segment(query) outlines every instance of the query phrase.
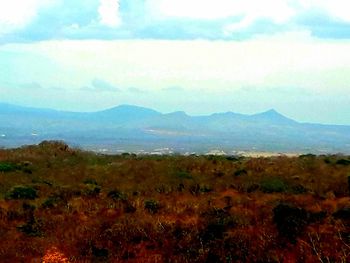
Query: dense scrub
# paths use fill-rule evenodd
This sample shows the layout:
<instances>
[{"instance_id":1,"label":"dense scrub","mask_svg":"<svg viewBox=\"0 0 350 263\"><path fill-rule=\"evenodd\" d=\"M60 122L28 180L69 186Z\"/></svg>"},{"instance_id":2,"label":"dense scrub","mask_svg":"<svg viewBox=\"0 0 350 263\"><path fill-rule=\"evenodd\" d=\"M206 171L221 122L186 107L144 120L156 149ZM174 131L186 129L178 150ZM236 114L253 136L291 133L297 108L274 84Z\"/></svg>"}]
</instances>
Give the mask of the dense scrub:
<instances>
[{"instance_id":1,"label":"dense scrub","mask_svg":"<svg viewBox=\"0 0 350 263\"><path fill-rule=\"evenodd\" d=\"M11 150L0 150L0 262L9 262L287 262L350 262L350 164L350 158L343 156L320 156L308 155L292 158L283 157L255 158L205 156L138 156L127 154L115 156L98 155L70 148L65 144L57 142L44 142L37 146L29 146Z\"/></svg>"}]
</instances>

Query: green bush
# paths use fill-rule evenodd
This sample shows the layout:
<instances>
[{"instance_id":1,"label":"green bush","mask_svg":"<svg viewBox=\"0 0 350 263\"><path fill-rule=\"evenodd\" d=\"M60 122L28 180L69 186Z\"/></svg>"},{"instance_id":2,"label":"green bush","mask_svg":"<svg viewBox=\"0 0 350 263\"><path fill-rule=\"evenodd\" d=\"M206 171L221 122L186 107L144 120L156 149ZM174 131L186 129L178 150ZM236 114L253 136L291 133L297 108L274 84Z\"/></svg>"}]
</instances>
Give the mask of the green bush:
<instances>
[{"instance_id":1,"label":"green bush","mask_svg":"<svg viewBox=\"0 0 350 263\"><path fill-rule=\"evenodd\" d=\"M10 191L6 193L5 198L8 199L28 199L33 200L38 197L36 189L32 188L34 187L26 186L14 186Z\"/></svg>"},{"instance_id":2,"label":"green bush","mask_svg":"<svg viewBox=\"0 0 350 263\"><path fill-rule=\"evenodd\" d=\"M13 164L9 163L0 163L0 172L8 172L15 171L17 168L17 166Z\"/></svg>"},{"instance_id":3,"label":"green bush","mask_svg":"<svg viewBox=\"0 0 350 263\"><path fill-rule=\"evenodd\" d=\"M277 177L274 177L270 178L265 178L265 179L261 181L260 186L261 191L262 191L265 193L275 193L286 192L287 188L287 186L283 180Z\"/></svg>"}]
</instances>

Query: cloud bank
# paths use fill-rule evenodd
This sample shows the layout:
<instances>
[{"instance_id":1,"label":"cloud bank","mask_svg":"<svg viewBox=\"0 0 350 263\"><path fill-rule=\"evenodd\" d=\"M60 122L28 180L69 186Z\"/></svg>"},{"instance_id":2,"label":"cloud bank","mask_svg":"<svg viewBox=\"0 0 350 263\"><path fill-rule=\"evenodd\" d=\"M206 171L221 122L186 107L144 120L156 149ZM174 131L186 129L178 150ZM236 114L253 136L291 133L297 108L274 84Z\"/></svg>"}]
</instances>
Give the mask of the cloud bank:
<instances>
[{"instance_id":1,"label":"cloud bank","mask_svg":"<svg viewBox=\"0 0 350 263\"><path fill-rule=\"evenodd\" d=\"M292 31L309 31L311 35L321 38L337 39L341 38L345 39L350 38L350 2L343 0L267 0L263 1L251 0L210 0L206 1L196 0L84 0L13 0L0 2L0 43L21 42L56 39L190 39L207 39L242 40L251 38L261 34L273 34Z\"/></svg>"}]
</instances>

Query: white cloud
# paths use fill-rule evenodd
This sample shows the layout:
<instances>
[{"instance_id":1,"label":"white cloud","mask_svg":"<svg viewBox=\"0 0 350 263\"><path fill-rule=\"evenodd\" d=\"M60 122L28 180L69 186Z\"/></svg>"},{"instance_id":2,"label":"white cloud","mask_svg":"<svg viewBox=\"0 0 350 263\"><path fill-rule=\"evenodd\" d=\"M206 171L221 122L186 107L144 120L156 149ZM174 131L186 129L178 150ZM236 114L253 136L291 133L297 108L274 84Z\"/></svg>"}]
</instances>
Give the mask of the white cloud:
<instances>
[{"instance_id":1,"label":"white cloud","mask_svg":"<svg viewBox=\"0 0 350 263\"><path fill-rule=\"evenodd\" d=\"M266 0L262 1L250 0L209 0L205 1L201 0L179 0L175 1L171 0L148 0L148 5L154 15L157 15L161 17L169 17L186 18L211 20L232 17L243 17L240 21L226 25L223 29L224 35L229 35L238 30L241 30L250 26L257 20L262 18L269 19L278 24L288 22L296 13L295 7L290 6L288 0Z\"/></svg>"},{"instance_id":2,"label":"white cloud","mask_svg":"<svg viewBox=\"0 0 350 263\"><path fill-rule=\"evenodd\" d=\"M270 18L275 22L279 23L287 21L294 15L295 11L288 3L286 0L267 0L263 1L249 0L209 0L205 1L201 0L179 0L175 1L171 0L148 0L148 6L153 12L164 16L173 17L179 17L199 19L216 19L225 18L233 16L241 16L248 17L252 20L263 17Z\"/></svg>"},{"instance_id":3,"label":"white cloud","mask_svg":"<svg viewBox=\"0 0 350 263\"><path fill-rule=\"evenodd\" d=\"M215 19L230 16L230 11L226 8L228 5L232 5L229 0L204 1L200 0L179 0L175 1L169 0L148 0L147 3L148 8L152 11L154 15L168 16L173 17L182 17L200 19Z\"/></svg>"},{"instance_id":4,"label":"white cloud","mask_svg":"<svg viewBox=\"0 0 350 263\"><path fill-rule=\"evenodd\" d=\"M257 20L263 18L272 20L274 23L279 24L286 23L296 14L296 10L289 6L287 2L283 0L271 0L259 1L249 0L244 2L242 7L244 15L243 19L235 23L232 23L224 27L224 33L227 35L231 33L248 27L253 24Z\"/></svg>"},{"instance_id":5,"label":"white cloud","mask_svg":"<svg viewBox=\"0 0 350 263\"><path fill-rule=\"evenodd\" d=\"M240 21L226 25L223 29L224 33L227 35L239 30L245 29L259 19L268 19L277 24L281 24L288 23L293 17L311 10L317 10L325 13L335 19L347 22L350 22L350 1L346 0L266 0L262 1L252 0L178 0L147 0L147 6L153 15L160 18L186 18L206 20L224 19L230 17L241 17Z\"/></svg>"},{"instance_id":6,"label":"white cloud","mask_svg":"<svg viewBox=\"0 0 350 263\"><path fill-rule=\"evenodd\" d=\"M330 16L336 19L347 22L350 22L350 1L346 0L310 0L306 1L302 0L298 0L299 5L303 8L306 9L317 9L322 11L326 13Z\"/></svg>"},{"instance_id":7,"label":"white cloud","mask_svg":"<svg viewBox=\"0 0 350 263\"><path fill-rule=\"evenodd\" d=\"M119 0L100 0L100 5L98 9L99 16L99 20L101 24L109 27L117 27L121 25L121 21L119 7Z\"/></svg>"},{"instance_id":8,"label":"white cloud","mask_svg":"<svg viewBox=\"0 0 350 263\"><path fill-rule=\"evenodd\" d=\"M39 10L44 7L55 1L53 0L5 0L0 2L0 35L3 34L8 33L14 30L24 27L34 19L37 15Z\"/></svg>"}]
</instances>

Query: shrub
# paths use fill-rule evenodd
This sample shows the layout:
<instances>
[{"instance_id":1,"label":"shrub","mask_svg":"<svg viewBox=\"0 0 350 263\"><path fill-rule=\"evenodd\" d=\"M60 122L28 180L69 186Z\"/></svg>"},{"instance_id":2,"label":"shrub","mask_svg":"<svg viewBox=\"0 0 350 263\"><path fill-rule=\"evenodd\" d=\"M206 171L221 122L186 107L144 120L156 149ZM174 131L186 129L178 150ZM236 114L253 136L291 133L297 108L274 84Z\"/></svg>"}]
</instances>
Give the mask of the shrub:
<instances>
[{"instance_id":1,"label":"shrub","mask_svg":"<svg viewBox=\"0 0 350 263\"><path fill-rule=\"evenodd\" d=\"M160 208L159 202L156 201L152 199L150 200L146 200L144 204L145 209L149 211L149 212L153 214L158 212L158 211Z\"/></svg>"},{"instance_id":2,"label":"shrub","mask_svg":"<svg viewBox=\"0 0 350 263\"><path fill-rule=\"evenodd\" d=\"M36 189L32 188L34 187L24 186L15 186L6 194L5 198L8 199L28 199L33 200L38 197Z\"/></svg>"},{"instance_id":3,"label":"shrub","mask_svg":"<svg viewBox=\"0 0 350 263\"><path fill-rule=\"evenodd\" d=\"M292 186L290 190L292 192L290 193L297 194L302 194L307 192L308 191L305 187L300 184L298 184L293 186Z\"/></svg>"},{"instance_id":4,"label":"shrub","mask_svg":"<svg viewBox=\"0 0 350 263\"><path fill-rule=\"evenodd\" d=\"M123 193L117 190L113 190L109 192L108 192L107 196L112 199L116 201L117 200L127 200L127 196Z\"/></svg>"},{"instance_id":5,"label":"shrub","mask_svg":"<svg viewBox=\"0 0 350 263\"><path fill-rule=\"evenodd\" d=\"M91 251L92 251L92 255L97 258L103 258L105 260L108 258L109 252L107 249L103 248L99 248L95 246L92 246Z\"/></svg>"},{"instance_id":6,"label":"shrub","mask_svg":"<svg viewBox=\"0 0 350 263\"><path fill-rule=\"evenodd\" d=\"M325 158L324 161L324 163L329 164L333 163L332 162L330 158Z\"/></svg>"},{"instance_id":7,"label":"shrub","mask_svg":"<svg viewBox=\"0 0 350 263\"><path fill-rule=\"evenodd\" d=\"M17 168L17 166L13 164L9 163L0 163L0 172L8 172L15 171Z\"/></svg>"},{"instance_id":8,"label":"shrub","mask_svg":"<svg viewBox=\"0 0 350 263\"><path fill-rule=\"evenodd\" d=\"M287 189L287 187L285 183L281 179L277 177L272 177L274 178L267 178L261 181L260 188L264 193L276 193L285 192Z\"/></svg>"},{"instance_id":9,"label":"shrub","mask_svg":"<svg viewBox=\"0 0 350 263\"><path fill-rule=\"evenodd\" d=\"M24 233L29 236L35 237L42 236L41 227L39 223L34 220L33 221L29 221L25 224L18 226L17 228L20 232Z\"/></svg>"},{"instance_id":10,"label":"shrub","mask_svg":"<svg viewBox=\"0 0 350 263\"><path fill-rule=\"evenodd\" d=\"M123 211L126 213L135 213L137 209L136 208L136 207L132 205L129 201L125 200L123 200Z\"/></svg>"},{"instance_id":11,"label":"shrub","mask_svg":"<svg viewBox=\"0 0 350 263\"><path fill-rule=\"evenodd\" d=\"M316 223L321 221L326 218L327 214L327 212L325 211L319 211L321 212L309 213L309 222L312 223Z\"/></svg>"},{"instance_id":12,"label":"shrub","mask_svg":"<svg viewBox=\"0 0 350 263\"><path fill-rule=\"evenodd\" d=\"M240 169L234 172L234 176L238 177L241 176L246 175L249 173L244 169Z\"/></svg>"},{"instance_id":13,"label":"shrub","mask_svg":"<svg viewBox=\"0 0 350 263\"><path fill-rule=\"evenodd\" d=\"M201 185L199 191L203 193L208 193L213 191L213 188L211 186L207 185Z\"/></svg>"},{"instance_id":14,"label":"shrub","mask_svg":"<svg viewBox=\"0 0 350 263\"><path fill-rule=\"evenodd\" d=\"M235 221L228 211L221 209L214 208L202 214L206 221L206 226L201 236L202 239L205 243L210 242L216 239L222 239L226 230L229 228L233 227L235 225Z\"/></svg>"},{"instance_id":15,"label":"shrub","mask_svg":"<svg viewBox=\"0 0 350 263\"><path fill-rule=\"evenodd\" d=\"M51 196L46 199L42 204L41 207L44 208L52 208L56 207L59 203L63 202L63 201L60 197L55 195L56 196Z\"/></svg>"},{"instance_id":16,"label":"shrub","mask_svg":"<svg viewBox=\"0 0 350 263\"><path fill-rule=\"evenodd\" d=\"M235 156L228 156L227 155L226 160L235 162L240 160L240 158Z\"/></svg>"},{"instance_id":17,"label":"shrub","mask_svg":"<svg viewBox=\"0 0 350 263\"><path fill-rule=\"evenodd\" d=\"M97 185L93 184L86 184L84 190L83 189L83 194L87 196L96 196L100 193L101 189L101 187Z\"/></svg>"},{"instance_id":18,"label":"shrub","mask_svg":"<svg viewBox=\"0 0 350 263\"><path fill-rule=\"evenodd\" d=\"M85 184L98 185L97 181L94 179L89 178L89 179L84 180L83 183Z\"/></svg>"},{"instance_id":19,"label":"shrub","mask_svg":"<svg viewBox=\"0 0 350 263\"><path fill-rule=\"evenodd\" d=\"M346 207L341 209L340 209L336 212L333 214L333 217L339 219L350 220L350 207Z\"/></svg>"},{"instance_id":20,"label":"shrub","mask_svg":"<svg viewBox=\"0 0 350 263\"><path fill-rule=\"evenodd\" d=\"M307 223L308 215L307 211L301 208L286 204L278 204L273 210L273 220L277 227L279 234L283 237L287 238L290 242L295 243L297 235L300 234Z\"/></svg>"},{"instance_id":21,"label":"shrub","mask_svg":"<svg viewBox=\"0 0 350 263\"><path fill-rule=\"evenodd\" d=\"M336 164L340 165L344 165L345 166L350 165L350 160L345 159L341 159L337 161Z\"/></svg>"},{"instance_id":22,"label":"shrub","mask_svg":"<svg viewBox=\"0 0 350 263\"><path fill-rule=\"evenodd\" d=\"M33 173L31 169L27 168L24 168L22 169L23 173L30 174L32 174Z\"/></svg>"},{"instance_id":23,"label":"shrub","mask_svg":"<svg viewBox=\"0 0 350 263\"><path fill-rule=\"evenodd\" d=\"M155 188L156 191L161 194L168 194L172 192L173 191L172 187L171 187L163 184Z\"/></svg>"},{"instance_id":24,"label":"shrub","mask_svg":"<svg viewBox=\"0 0 350 263\"><path fill-rule=\"evenodd\" d=\"M204 242L206 243L212 241L216 239L222 239L225 231L225 226L222 224L218 222L212 222L208 224L201 237Z\"/></svg>"}]
</instances>

